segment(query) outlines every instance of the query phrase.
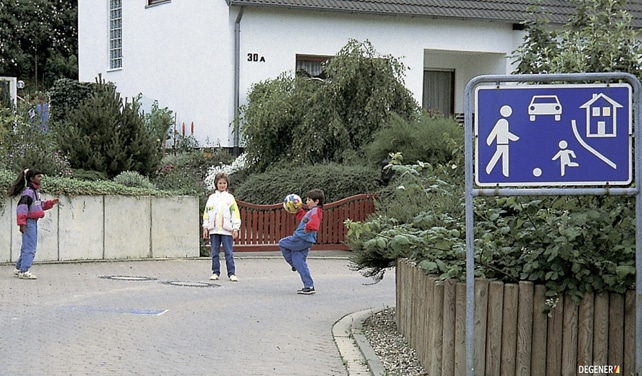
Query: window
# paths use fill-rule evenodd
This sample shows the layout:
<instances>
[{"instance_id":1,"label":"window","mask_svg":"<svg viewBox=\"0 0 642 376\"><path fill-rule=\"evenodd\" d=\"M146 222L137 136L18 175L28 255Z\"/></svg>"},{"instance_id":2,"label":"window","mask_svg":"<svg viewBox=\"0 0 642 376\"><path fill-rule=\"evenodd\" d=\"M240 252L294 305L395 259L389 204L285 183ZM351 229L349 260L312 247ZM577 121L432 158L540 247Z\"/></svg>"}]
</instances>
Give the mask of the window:
<instances>
[{"instance_id":1,"label":"window","mask_svg":"<svg viewBox=\"0 0 642 376\"><path fill-rule=\"evenodd\" d=\"M302 55L296 54L296 64L295 71L296 75L301 76L321 78L326 78L325 69L325 63L330 60L333 56L309 55Z\"/></svg>"},{"instance_id":2,"label":"window","mask_svg":"<svg viewBox=\"0 0 642 376\"><path fill-rule=\"evenodd\" d=\"M160 5L158 4L169 3L172 1L170 0L147 0L147 6Z\"/></svg>"},{"instance_id":3,"label":"window","mask_svg":"<svg viewBox=\"0 0 642 376\"><path fill-rule=\"evenodd\" d=\"M454 115L454 70L425 70L424 74L422 107L428 112L442 114L447 117Z\"/></svg>"},{"instance_id":4,"label":"window","mask_svg":"<svg viewBox=\"0 0 642 376\"><path fill-rule=\"evenodd\" d=\"M110 24L109 28L110 50L110 69L115 69L122 68L122 0L110 0Z\"/></svg>"}]
</instances>

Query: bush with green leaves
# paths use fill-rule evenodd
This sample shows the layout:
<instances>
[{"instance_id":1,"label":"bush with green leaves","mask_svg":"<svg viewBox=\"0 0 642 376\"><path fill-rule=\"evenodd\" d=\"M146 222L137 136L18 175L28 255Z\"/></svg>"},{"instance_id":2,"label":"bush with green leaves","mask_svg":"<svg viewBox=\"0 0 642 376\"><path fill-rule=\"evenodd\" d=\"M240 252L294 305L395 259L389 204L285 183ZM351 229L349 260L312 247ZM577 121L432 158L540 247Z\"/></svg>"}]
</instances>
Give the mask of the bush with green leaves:
<instances>
[{"instance_id":1,"label":"bush with green leaves","mask_svg":"<svg viewBox=\"0 0 642 376\"><path fill-rule=\"evenodd\" d=\"M433 165L419 161L412 164L404 164L401 153L394 153L389 168L395 172L395 177L388 187L379 193L375 212L365 223L347 221L348 231L346 241L353 253L351 260L355 270L360 270L366 276L378 279L382 278L386 269L394 266L397 259L406 257L421 261L423 257L444 257L434 252L438 249L440 253L457 253L457 242L464 239L462 228L466 222L463 220L464 208L463 164L454 163ZM443 262L449 262L445 256Z\"/></svg>"},{"instance_id":2,"label":"bush with green leaves","mask_svg":"<svg viewBox=\"0 0 642 376\"><path fill-rule=\"evenodd\" d=\"M275 79L266 80L253 85L249 94L247 105L241 107L242 126L241 131L248 159L254 171L263 172L269 169L274 163L283 162L312 164L332 162L339 163L357 161L362 147L372 141L375 133L382 127L394 113L405 119L415 118L420 112L419 106L402 82L406 68L396 57L377 53L371 43L351 40L326 64L327 80L282 74Z\"/></svg>"},{"instance_id":3,"label":"bush with green leaves","mask_svg":"<svg viewBox=\"0 0 642 376\"><path fill-rule=\"evenodd\" d=\"M369 162L375 165L389 159L391 153L401 153L405 161L422 161L434 164L440 164L447 163L452 157L453 152L460 149L460 145L456 140L463 139L464 130L462 126L453 120L438 116L434 116L424 112L418 119L408 120L393 114L383 128L376 133L373 141L364 146L364 152Z\"/></svg>"},{"instance_id":4,"label":"bush with green leaves","mask_svg":"<svg viewBox=\"0 0 642 376\"><path fill-rule=\"evenodd\" d=\"M67 157L59 149L56 141L50 132L47 132L40 117L34 114L35 100L27 96L24 101L20 102L15 111L8 109L0 109L0 168L4 168L18 172L30 167L38 167L45 175L60 176L71 176L72 171Z\"/></svg>"},{"instance_id":5,"label":"bush with green leaves","mask_svg":"<svg viewBox=\"0 0 642 376\"><path fill-rule=\"evenodd\" d=\"M482 197L474 199L475 225L475 276L511 283L526 281L546 285L546 296L553 299L567 293L577 301L587 292L622 292L635 286L635 212L633 199L624 197L595 196L527 197ZM395 191L382 197L374 215L362 223L348 222L347 242L353 252L352 258L353 268L366 276L382 278L387 268L393 267L397 258L407 257L417 262L419 268L442 279L453 279L465 280L466 266L466 253L463 173L456 163L438 166L418 163L413 165L392 165L396 172ZM410 215L403 215L395 207L410 210Z\"/></svg>"},{"instance_id":6,"label":"bush with green leaves","mask_svg":"<svg viewBox=\"0 0 642 376\"><path fill-rule=\"evenodd\" d=\"M161 162L161 166L153 177L152 182L159 188L182 192L185 194L194 194L202 196L207 194L207 189L204 183L206 179L209 169L213 166L230 163L233 159L232 155L227 151L221 148L207 148L202 150L198 149L193 149L183 152L169 153L164 156Z\"/></svg>"},{"instance_id":7,"label":"bush with green leaves","mask_svg":"<svg viewBox=\"0 0 642 376\"><path fill-rule=\"evenodd\" d=\"M267 172L259 174L252 174L239 186L230 185L230 189L234 194L236 198L244 201L259 204L272 204L281 202L287 194L294 193L304 196L310 189L317 188L324 190L325 202L331 202L357 194L366 193L373 193L380 188L379 182L380 170L376 168L357 165L352 166L330 163L326 164L274 168Z\"/></svg>"},{"instance_id":8,"label":"bush with green leaves","mask_svg":"<svg viewBox=\"0 0 642 376\"><path fill-rule=\"evenodd\" d=\"M516 64L515 73L523 74L570 73L601 72L628 72L642 79L642 63L639 58L642 54L642 43L638 37L638 30L631 25L631 14L623 7L627 4L627 0L578 0L573 2L576 7L576 13L570 17L569 21L560 28L550 28L545 8L538 6L532 8L528 20L524 22L526 32L522 44L511 56Z\"/></svg>"},{"instance_id":9,"label":"bush with green leaves","mask_svg":"<svg viewBox=\"0 0 642 376\"><path fill-rule=\"evenodd\" d=\"M57 196L66 195L64 196L92 195L112 195L135 196L149 196L166 197L179 195L181 193L153 188L129 187L110 180L92 181L86 181L73 178L53 176L46 176L43 180L40 188L41 192L51 195ZM14 172L0 168L0 190L6 195L8 189L15 180L17 176Z\"/></svg>"},{"instance_id":10,"label":"bush with green leaves","mask_svg":"<svg viewBox=\"0 0 642 376\"><path fill-rule=\"evenodd\" d=\"M136 187L141 188L152 189L156 188L154 184L150 181L148 177L144 176L137 172L133 171L124 171L113 178L113 182L129 187Z\"/></svg>"},{"instance_id":11,"label":"bush with green leaves","mask_svg":"<svg viewBox=\"0 0 642 376\"><path fill-rule=\"evenodd\" d=\"M59 124L64 124L67 120L68 115L79 107L84 100L93 92L95 83L87 82L81 82L66 78L54 80L53 86L49 90L50 106L50 117L53 129Z\"/></svg>"}]
</instances>

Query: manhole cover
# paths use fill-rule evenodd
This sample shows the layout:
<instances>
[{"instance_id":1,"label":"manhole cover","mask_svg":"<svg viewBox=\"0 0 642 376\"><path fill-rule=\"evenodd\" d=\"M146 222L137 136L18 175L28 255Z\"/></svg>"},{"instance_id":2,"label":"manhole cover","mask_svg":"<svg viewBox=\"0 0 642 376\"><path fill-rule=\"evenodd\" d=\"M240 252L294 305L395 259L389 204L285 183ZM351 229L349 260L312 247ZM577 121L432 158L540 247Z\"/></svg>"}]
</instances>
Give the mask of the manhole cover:
<instances>
[{"instance_id":1,"label":"manhole cover","mask_svg":"<svg viewBox=\"0 0 642 376\"><path fill-rule=\"evenodd\" d=\"M125 276L117 275L115 276L100 276L100 278L105 279L117 280L134 281L145 281L156 280L156 278L141 276Z\"/></svg>"},{"instance_id":2,"label":"manhole cover","mask_svg":"<svg viewBox=\"0 0 642 376\"><path fill-rule=\"evenodd\" d=\"M212 287L221 287L221 286L213 283L201 282L179 281L164 281L160 283L176 286L183 287L197 287L201 288Z\"/></svg>"}]
</instances>

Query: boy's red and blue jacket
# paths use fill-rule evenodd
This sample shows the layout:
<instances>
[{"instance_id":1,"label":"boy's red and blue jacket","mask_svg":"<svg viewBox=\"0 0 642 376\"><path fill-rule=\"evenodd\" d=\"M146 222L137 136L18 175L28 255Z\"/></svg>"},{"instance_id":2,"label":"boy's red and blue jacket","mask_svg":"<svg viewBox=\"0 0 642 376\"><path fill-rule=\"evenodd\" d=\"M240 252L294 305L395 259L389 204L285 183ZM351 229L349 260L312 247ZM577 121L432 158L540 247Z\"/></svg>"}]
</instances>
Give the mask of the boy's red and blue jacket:
<instances>
[{"instance_id":1,"label":"boy's red and blue jacket","mask_svg":"<svg viewBox=\"0 0 642 376\"><path fill-rule=\"evenodd\" d=\"M316 243L318 231L323 215L322 209L318 207L314 207L307 212L301 208L296 212L296 219L300 221L294 232L294 235L310 243Z\"/></svg>"},{"instance_id":2,"label":"boy's red and blue jacket","mask_svg":"<svg viewBox=\"0 0 642 376\"><path fill-rule=\"evenodd\" d=\"M27 219L39 219L44 217L45 213L44 211L52 208L54 204L52 200L41 201L38 186L32 183L29 183L22 193L16 208L17 216L17 225L19 226L26 225Z\"/></svg>"}]
</instances>

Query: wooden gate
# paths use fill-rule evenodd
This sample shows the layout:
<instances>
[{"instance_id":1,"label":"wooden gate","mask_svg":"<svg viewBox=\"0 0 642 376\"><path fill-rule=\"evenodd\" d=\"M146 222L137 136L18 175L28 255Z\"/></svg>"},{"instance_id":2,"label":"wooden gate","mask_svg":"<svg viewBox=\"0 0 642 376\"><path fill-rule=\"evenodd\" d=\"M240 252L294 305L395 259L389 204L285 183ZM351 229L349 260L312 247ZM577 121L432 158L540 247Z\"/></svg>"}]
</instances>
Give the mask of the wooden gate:
<instances>
[{"instance_id":1,"label":"wooden gate","mask_svg":"<svg viewBox=\"0 0 642 376\"><path fill-rule=\"evenodd\" d=\"M280 239L293 233L297 225L295 215L288 213L283 209L282 204L259 205L237 200L242 222L239 238L234 245L234 252L255 251L272 251L279 250L278 243ZM337 201L324 204L323 209L323 217L316 242L311 250L349 250L344 242L347 229L344 224L345 220L349 219L353 221L364 221L374 210L374 194L360 194Z\"/></svg>"}]
</instances>

